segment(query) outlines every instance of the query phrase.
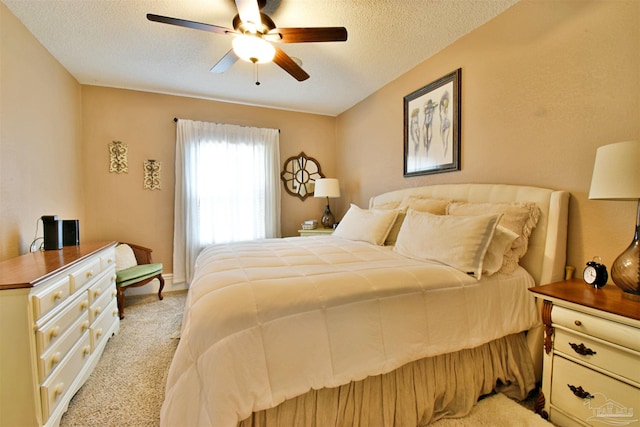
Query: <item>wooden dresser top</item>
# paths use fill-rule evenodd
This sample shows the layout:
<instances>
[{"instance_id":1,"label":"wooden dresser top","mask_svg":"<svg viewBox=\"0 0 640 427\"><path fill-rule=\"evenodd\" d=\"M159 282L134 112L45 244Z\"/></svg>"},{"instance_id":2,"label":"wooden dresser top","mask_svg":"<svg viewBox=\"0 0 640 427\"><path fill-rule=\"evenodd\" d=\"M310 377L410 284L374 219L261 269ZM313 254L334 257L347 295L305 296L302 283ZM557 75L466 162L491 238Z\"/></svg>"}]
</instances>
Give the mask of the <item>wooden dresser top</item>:
<instances>
[{"instance_id":1,"label":"wooden dresser top","mask_svg":"<svg viewBox=\"0 0 640 427\"><path fill-rule=\"evenodd\" d=\"M82 243L76 246L66 246L59 250L54 250L40 251L29 253L0 262L0 290L11 289L30 288L38 285L39 283L63 269L81 261L87 257L97 252L110 246L115 246L117 242L109 241L105 242L92 242Z\"/></svg>"},{"instance_id":2,"label":"wooden dresser top","mask_svg":"<svg viewBox=\"0 0 640 427\"><path fill-rule=\"evenodd\" d=\"M633 319L640 320L640 302L627 299L622 297L622 290L613 284L609 284L599 289L594 288L588 285L581 279L573 279L528 289L539 297L545 296L562 300Z\"/></svg>"}]
</instances>

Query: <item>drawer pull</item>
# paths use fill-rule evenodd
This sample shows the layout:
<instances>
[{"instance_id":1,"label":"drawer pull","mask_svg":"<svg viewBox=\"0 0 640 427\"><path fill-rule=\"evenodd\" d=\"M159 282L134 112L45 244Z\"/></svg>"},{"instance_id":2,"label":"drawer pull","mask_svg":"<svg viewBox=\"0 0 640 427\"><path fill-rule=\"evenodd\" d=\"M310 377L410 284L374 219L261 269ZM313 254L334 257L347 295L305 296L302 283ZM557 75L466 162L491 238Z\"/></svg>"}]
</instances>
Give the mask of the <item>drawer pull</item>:
<instances>
[{"instance_id":1,"label":"drawer pull","mask_svg":"<svg viewBox=\"0 0 640 427\"><path fill-rule=\"evenodd\" d=\"M83 300L80 304L80 310L81 312L88 308L88 300Z\"/></svg>"},{"instance_id":2,"label":"drawer pull","mask_svg":"<svg viewBox=\"0 0 640 427\"><path fill-rule=\"evenodd\" d=\"M63 293L60 289L60 291L55 292L52 297L53 297L54 302L63 298Z\"/></svg>"},{"instance_id":3,"label":"drawer pull","mask_svg":"<svg viewBox=\"0 0 640 427\"><path fill-rule=\"evenodd\" d=\"M90 278L92 277L94 273L93 274L93 270L90 270L86 272L86 278Z\"/></svg>"},{"instance_id":4,"label":"drawer pull","mask_svg":"<svg viewBox=\"0 0 640 427\"><path fill-rule=\"evenodd\" d=\"M84 357L90 354L91 352L90 346L86 346L83 348L82 355Z\"/></svg>"},{"instance_id":5,"label":"drawer pull","mask_svg":"<svg viewBox=\"0 0 640 427\"><path fill-rule=\"evenodd\" d=\"M568 384L569 389L573 392L574 395L578 397L583 399L588 398L590 399L594 397L594 396L589 393L582 388L581 386L576 387L572 385Z\"/></svg>"},{"instance_id":6,"label":"drawer pull","mask_svg":"<svg viewBox=\"0 0 640 427\"><path fill-rule=\"evenodd\" d=\"M81 324L81 332L83 332L88 329L89 329L89 321L86 321Z\"/></svg>"},{"instance_id":7,"label":"drawer pull","mask_svg":"<svg viewBox=\"0 0 640 427\"><path fill-rule=\"evenodd\" d=\"M55 400L57 399L59 395L61 395L64 389L64 384L65 383L61 382L54 387L53 394L53 399Z\"/></svg>"},{"instance_id":8,"label":"drawer pull","mask_svg":"<svg viewBox=\"0 0 640 427\"><path fill-rule=\"evenodd\" d=\"M60 332L60 328L61 327L57 326L53 328L52 328L50 332L49 333L50 339L52 339L58 336Z\"/></svg>"},{"instance_id":9,"label":"drawer pull","mask_svg":"<svg viewBox=\"0 0 640 427\"><path fill-rule=\"evenodd\" d=\"M51 366L52 368L57 364L60 362L61 353L60 352L56 352L51 358Z\"/></svg>"},{"instance_id":10,"label":"drawer pull","mask_svg":"<svg viewBox=\"0 0 640 427\"><path fill-rule=\"evenodd\" d=\"M581 355L586 356L594 355L597 353L591 349L587 347L582 343L581 344L569 343L569 344L575 352Z\"/></svg>"},{"instance_id":11,"label":"drawer pull","mask_svg":"<svg viewBox=\"0 0 640 427\"><path fill-rule=\"evenodd\" d=\"M579 327L582 326L582 322L580 320L576 320L575 319L574 324Z\"/></svg>"},{"instance_id":12,"label":"drawer pull","mask_svg":"<svg viewBox=\"0 0 640 427\"><path fill-rule=\"evenodd\" d=\"M96 329L95 334L96 334L96 338L98 338L102 336L103 335L103 331L100 327L99 329Z\"/></svg>"},{"instance_id":13,"label":"drawer pull","mask_svg":"<svg viewBox=\"0 0 640 427\"><path fill-rule=\"evenodd\" d=\"M96 317L102 312L102 308L100 307L96 307L98 308L95 308L94 312L94 316Z\"/></svg>"},{"instance_id":14,"label":"drawer pull","mask_svg":"<svg viewBox=\"0 0 640 427\"><path fill-rule=\"evenodd\" d=\"M97 289L93 291L94 298L98 297L100 294L100 289Z\"/></svg>"}]
</instances>

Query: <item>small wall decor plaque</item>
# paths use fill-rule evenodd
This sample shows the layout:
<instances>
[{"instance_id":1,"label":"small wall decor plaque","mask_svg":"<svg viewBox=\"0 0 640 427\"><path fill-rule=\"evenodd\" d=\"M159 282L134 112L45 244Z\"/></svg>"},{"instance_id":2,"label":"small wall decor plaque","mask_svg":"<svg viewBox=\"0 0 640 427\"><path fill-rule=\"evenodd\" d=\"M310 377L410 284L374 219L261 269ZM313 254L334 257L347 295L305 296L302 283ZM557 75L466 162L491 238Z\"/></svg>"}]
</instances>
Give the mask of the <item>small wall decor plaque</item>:
<instances>
[{"instance_id":1,"label":"small wall decor plaque","mask_svg":"<svg viewBox=\"0 0 640 427\"><path fill-rule=\"evenodd\" d=\"M109 144L110 162L109 173L128 173L128 156L127 158L128 149L127 144L120 141L113 141Z\"/></svg>"},{"instance_id":2,"label":"small wall decor plaque","mask_svg":"<svg viewBox=\"0 0 640 427\"><path fill-rule=\"evenodd\" d=\"M161 167L161 162L154 160L144 160L144 189L151 189L149 190L161 189L160 175Z\"/></svg>"}]
</instances>

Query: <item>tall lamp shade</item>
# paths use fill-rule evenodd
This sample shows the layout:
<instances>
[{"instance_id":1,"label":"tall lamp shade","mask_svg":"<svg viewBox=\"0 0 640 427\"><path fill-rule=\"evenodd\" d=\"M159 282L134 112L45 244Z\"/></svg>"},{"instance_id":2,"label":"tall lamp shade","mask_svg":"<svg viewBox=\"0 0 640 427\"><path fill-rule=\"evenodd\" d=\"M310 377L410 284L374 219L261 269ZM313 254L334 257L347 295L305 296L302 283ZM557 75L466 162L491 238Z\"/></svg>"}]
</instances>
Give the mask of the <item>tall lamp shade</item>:
<instances>
[{"instance_id":1,"label":"tall lamp shade","mask_svg":"<svg viewBox=\"0 0 640 427\"><path fill-rule=\"evenodd\" d=\"M339 179L331 178L322 178L320 179L316 179L314 183L314 197L326 197L326 206L321 222L324 228L332 228L335 223L334 217L330 210L329 202L329 198L336 198L340 197Z\"/></svg>"},{"instance_id":2,"label":"tall lamp shade","mask_svg":"<svg viewBox=\"0 0 640 427\"><path fill-rule=\"evenodd\" d=\"M634 237L629 247L614 261L611 271L613 282L624 291L623 296L640 302L640 242L639 238L640 230L640 141L627 141L599 147L596 152L596 156L589 195L589 199L612 200L636 200L638 204Z\"/></svg>"}]
</instances>

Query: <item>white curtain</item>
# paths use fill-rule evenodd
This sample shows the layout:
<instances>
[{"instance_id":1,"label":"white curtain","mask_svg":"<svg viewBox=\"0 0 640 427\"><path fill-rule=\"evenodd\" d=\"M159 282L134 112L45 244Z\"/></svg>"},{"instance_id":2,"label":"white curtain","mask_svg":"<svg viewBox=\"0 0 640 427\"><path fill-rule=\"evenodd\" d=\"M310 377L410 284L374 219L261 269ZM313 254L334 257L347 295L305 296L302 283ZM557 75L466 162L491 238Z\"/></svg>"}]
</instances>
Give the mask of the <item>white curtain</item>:
<instances>
[{"instance_id":1,"label":"white curtain","mask_svg":"<svg viewBox=\"0 0 640 427\"><path fill-rule=\"evenodd\" d=\"M210 244L275 237L280 237L280 210L279 133L278 129L269 129L184 120L180 119L177 123L175 178L175 205L173 266L174 282L191 281L196 258L202 248Z\"/></svg>"}]
</instances>

